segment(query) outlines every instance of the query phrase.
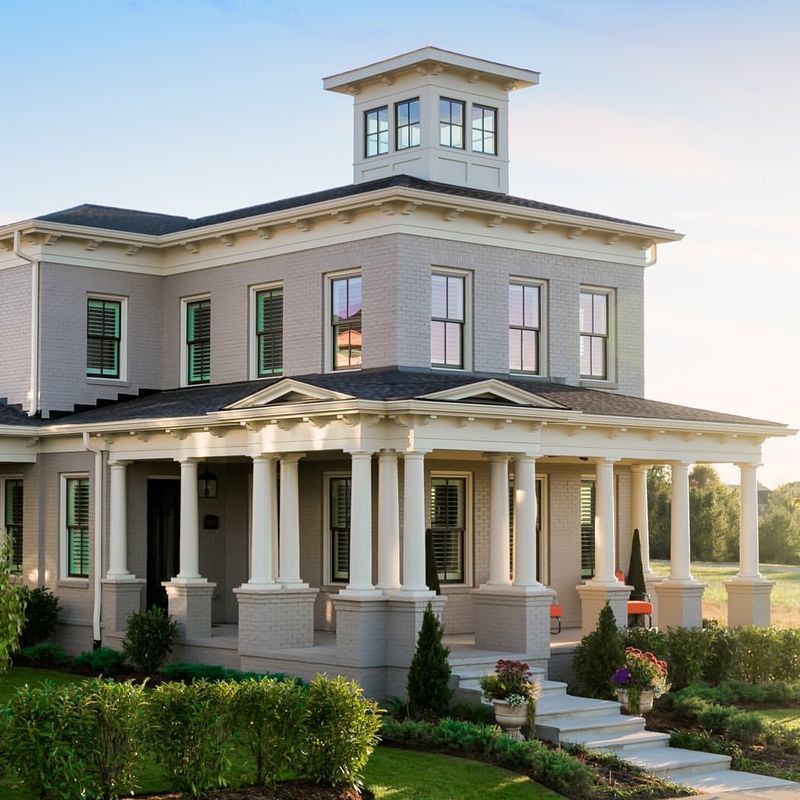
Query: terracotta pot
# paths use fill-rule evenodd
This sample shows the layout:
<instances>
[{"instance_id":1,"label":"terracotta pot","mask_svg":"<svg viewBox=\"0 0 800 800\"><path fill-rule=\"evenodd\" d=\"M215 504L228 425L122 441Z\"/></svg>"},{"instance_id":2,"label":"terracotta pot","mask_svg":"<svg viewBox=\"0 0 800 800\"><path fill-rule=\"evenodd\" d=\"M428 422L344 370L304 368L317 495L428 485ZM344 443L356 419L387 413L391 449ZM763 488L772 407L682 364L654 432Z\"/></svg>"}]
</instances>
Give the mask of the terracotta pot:
<instances>
[{"instance_id":1,"label":"terracotta pot","mask_svg":"<svg viewBox=\"0 0 800 800\"><path fill-rule=\"evenodd\" d=\"M491 701L494 708L495 718L497 723L510 738L518 740L525 740L520 730L528 722L528 709L527 704L520 706L511 706L504 700L494 699Z\"/></svg>"},{"instance_id":2,"label":"terracotta pot","mask_svg":"<svg viewBox=\"0 0 800 800\"><path fill-rule=\"evenodd\" d=\"M621 713L632 715L638 715L649 711L653 708L654 696L654 691L643 689L640 691L639 704L639 708L632 708L629 702L628 689L617 688L617 697L622 706Z\"/></svg>"}]
</instances>

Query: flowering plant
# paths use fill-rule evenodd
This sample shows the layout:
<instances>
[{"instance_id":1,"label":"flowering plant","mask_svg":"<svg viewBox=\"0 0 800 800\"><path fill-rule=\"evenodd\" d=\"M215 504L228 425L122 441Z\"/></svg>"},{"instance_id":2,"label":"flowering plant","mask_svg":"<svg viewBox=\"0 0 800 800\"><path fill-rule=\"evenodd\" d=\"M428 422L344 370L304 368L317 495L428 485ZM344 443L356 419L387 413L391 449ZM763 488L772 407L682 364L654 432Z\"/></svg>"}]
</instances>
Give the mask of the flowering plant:
<instances>
[{"instance_id":1,"label":"flowering plant","mask_svg":"<svg viewBox=\"0 0 800 800\"><path fill-rule=\"evenodd\" d=\"M664 661L659 659L651 652L644 652L638 648L628 647L625 651L625 663L612 674L612 682L617 688L626 690L628 694L628 705L638 713L641 691L652 691L655 697L659 697L668 691L669 685L667 678L668 664Z\"/></svg>"},{"instance_id":2,"label":"flowering plant","mask_svg":"<svg viewBox=\"0 0 800 800\"><path fill-rule=\"evenodd\" d=\"M485 700L502 700L512 707L520 707L527 704L528 710L529 724L533 725L533 719L536 699L539 692L539 684L533 680L529 665L523 662L500 659L496 662L495 672L480 677L479 681Z\"/></svg>"}]
</instances>

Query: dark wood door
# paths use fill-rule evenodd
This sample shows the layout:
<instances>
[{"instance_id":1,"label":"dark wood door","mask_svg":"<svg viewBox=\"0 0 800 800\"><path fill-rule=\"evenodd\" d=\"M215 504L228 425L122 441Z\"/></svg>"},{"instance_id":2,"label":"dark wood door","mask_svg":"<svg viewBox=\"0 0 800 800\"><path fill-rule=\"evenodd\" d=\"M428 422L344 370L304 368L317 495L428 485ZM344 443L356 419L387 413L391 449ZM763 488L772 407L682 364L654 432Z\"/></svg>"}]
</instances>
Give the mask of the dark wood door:
<instances>
[{"instance_id":1,"label":"dark wood door","mask_svg":"<svg viewBox=\"0 0 800 800\"><path fill-rule=\"evenodd\" d=\"M154 605L167 609L166 591L161 584L178 574L179 564L180 490L180 480L151 479L147 480L147 608Z\"/></svg>"}]
</instances>

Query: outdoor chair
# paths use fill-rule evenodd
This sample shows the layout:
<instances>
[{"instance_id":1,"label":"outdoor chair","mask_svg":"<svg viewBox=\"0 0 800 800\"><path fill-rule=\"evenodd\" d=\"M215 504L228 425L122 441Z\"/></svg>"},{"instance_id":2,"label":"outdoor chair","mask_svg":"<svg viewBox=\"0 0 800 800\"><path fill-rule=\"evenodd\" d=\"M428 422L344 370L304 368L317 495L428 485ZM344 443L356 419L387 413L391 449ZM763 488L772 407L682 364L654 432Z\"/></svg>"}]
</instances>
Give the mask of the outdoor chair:
<instances>
[{"instance_id":1,"label":"outdoor chair","mask_svg":"<svg viewBox=\"0 0 800 800\"><path fill-rule=\"evenodd\" d=\"M627 613L629 620L629 627L630 627L630 617L645 617L648 623L645 627L652 627L652 623L653 607L648 594L645 594L643 600L629 600L627 603ZM617 570L615 574L617 578L621 583L625 583L625 576L621 570Z\"/></svg>"}]
</instances>

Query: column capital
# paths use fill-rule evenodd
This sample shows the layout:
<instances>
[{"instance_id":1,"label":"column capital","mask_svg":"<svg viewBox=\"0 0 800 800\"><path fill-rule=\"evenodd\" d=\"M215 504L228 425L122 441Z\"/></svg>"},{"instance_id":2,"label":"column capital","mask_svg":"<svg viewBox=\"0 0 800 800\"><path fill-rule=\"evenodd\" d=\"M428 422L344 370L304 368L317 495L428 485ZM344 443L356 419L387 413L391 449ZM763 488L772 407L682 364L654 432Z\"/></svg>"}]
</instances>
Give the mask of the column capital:
<instances>
[{"instance_id":1,"label":"column capital","mask_svg":"<svg viewBox=\"0 0 800 800\"><path fill-rule=\"evenodd\" d=\"M736 465L741 471L745 471L751 469L755 471L764 465L760 462L750 463L752 462L737 462Z\"/></svg>"},{"instance_id":2,"label":"column capital","mask_svg":"<svg viewBox=\"0 0 800 800\"><path fill-rule=\"evenodd\" d=\"M651 464L631 464L630 467L631 471L637 473L645 473L651 469L653 465Z\"/></svg>"},{"instance_id":3,"label":"column capital","mask_svg":"<svg viewBox=\"0 0 800 800\"><path fill-rule=\"evenodd\" d=\"M675 460L667 462L671 468L688 468L694 465L695 462L691 460L685 460Z\"/></svg>"},{"instance_id":4,"label":"column capital","mask_svg":"<svg viewBox=\"0 0 800 800\"><path fill-rule=\"evenodd\" d=\"M423 457L433 451L430 450L420 449L414 448L416 449L411 449L402 451L402 454L405 459L425 458Z\"/></svg>"},{"instance_id":5,"label":"column capital","mask_svg":"<svg viewBox=\"0 0 800 800\"><path fill-rule=\"evenodd\" d=\"M503 452L485 452L481 455L490 462L507 462L516 455L511 453Z\"/></svg>"},{"instance_id":6,"label":"column capital","mask_svg":"<svg viewBox=\"0 0 800 800\"><path fill-rule=\"evenodd\" d=\"M365 459L367 458L371 459L375 452L376 451L364 449L354 449L352 450L345 450L346 453L350 455L352 459L361 458Z\"/></svg>"},{"instance_id":7,"label":"column capital","mask_svg":"<svg viewBox=\"0 0 800 800\"><path fill-rule=\"evenodd\" d=\"M278 454L279 460L283 463L297 463L306 456L306 453L296 453L292 452L290 453L282 453Z\"/></svg>"},{"instance_id":8,"label":"column capital","mask_svg":"<svg viewBox=\"0 0 800 800\"><path fill-rule=\"evenodd\" d=\"M398 460L399 454L397 450L390 448L385 448L378 451L379 460Z\"/></svg>"},{"instance_id":9,"label":"column capital","mask_svg":"<svg viewBox=\"0 0 800 800\"><path fill-rule=\"evenodd\" d=\"M109 460L108 464L109 468L125 468L133 462L130 460Z\"/></svg>"},{"instance_id":10,"label":"column capital","mask_svg":"<svg viewBox=\"0 0 800 800\"><path fill-rule=\"evenodd\" d=\"M255 462L262 462L277 461L279 457L277 453L263 453L251 456L250 455L251 460Z\"/></svg>"},{"instance_id":11,"label":"column capital","mask_svg":"<svg viewBox=\"0 0 800 800\"><path fill-rule=\"evenodd\" d=\"M619 462L619 458L611 457L604 456L600 457L594 459L594 463L597 465L606 464L613 465Z\"/></svg>"},{"instance_id":12,"label":"column capital","mask_svg":"<svg viewBox=\"0 0 800 800\"><path fill-rule=\"evenodd\" d=\"M186 464L197 464L204 459L200 457L192 456L175 456L172 460L182 465Z\"/></svg>"}]
</instances>

